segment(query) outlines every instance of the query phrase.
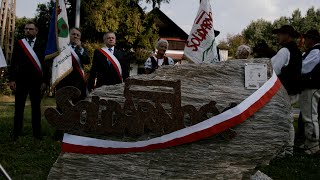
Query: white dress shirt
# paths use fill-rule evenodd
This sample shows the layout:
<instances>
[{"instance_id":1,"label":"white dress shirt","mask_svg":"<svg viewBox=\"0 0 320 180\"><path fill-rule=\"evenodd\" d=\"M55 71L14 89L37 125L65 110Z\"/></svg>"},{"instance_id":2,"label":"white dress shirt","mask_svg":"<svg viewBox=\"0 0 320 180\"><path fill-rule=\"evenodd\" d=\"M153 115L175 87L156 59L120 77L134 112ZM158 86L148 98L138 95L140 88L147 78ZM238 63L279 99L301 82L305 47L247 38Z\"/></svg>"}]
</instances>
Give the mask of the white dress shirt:
<instances>
[{"instance_id":1,"label":"white dress shirt","mask_svg":"<svg viewBox=\"0 0 320 180\"><path fill-rule=\"evenodd\" d=\"M29 40L27 37L26 40L29 44L29 41L31 40L32 42L30 44L31 48L34 48L35 43L36 39L37 38L32 39Z\"/></svg>"},{"instance_id":2,"label":"white dress shirt","mask_svg":"<svg viewBox=\"0 0 320 180\"><path fill-rule=\"evenodd\" d=\"M273 69L277 75L280 75L281 73L281 69L284 67L288 66L290 59L290 51L286 48L281 48L274 57L271 58L271 62L272 62Z\"/></svg>"},{"instance_id":3,"label":"white dress shirt","mask_svg":"<svg viewBox=\"0 0 320 180\"><path fill-rule=\"evenodd\" d=\"M310 52L304 60L303 59L302 65L302 69L301 73L304 74L306 74L312 71L316 65L320 62L320 51L319 49L315 49L311 51ZM319 45L320 45L320 43L319 43L314 46Z\"/></svg>"}]
</instances>

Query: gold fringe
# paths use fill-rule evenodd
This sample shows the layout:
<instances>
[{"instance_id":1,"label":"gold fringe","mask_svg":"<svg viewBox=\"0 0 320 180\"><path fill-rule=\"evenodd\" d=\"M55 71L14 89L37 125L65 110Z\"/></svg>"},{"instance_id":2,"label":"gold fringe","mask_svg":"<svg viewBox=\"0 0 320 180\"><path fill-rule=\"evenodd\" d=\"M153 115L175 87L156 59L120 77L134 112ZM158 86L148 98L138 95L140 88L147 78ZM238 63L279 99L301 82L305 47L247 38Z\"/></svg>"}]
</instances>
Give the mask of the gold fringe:
<instances>
[{"instance_id":1,"label":"gold fringe","mask_svg":"<svg viewBox=\"0 0 320 180\"><path fill-rule=\"evenodd\" d=\"M52 84L52 89L54 89L57 84L63 79L67 76L73 71L73 67L72 67L66 72Z\"/></svg>"}]
</instances>

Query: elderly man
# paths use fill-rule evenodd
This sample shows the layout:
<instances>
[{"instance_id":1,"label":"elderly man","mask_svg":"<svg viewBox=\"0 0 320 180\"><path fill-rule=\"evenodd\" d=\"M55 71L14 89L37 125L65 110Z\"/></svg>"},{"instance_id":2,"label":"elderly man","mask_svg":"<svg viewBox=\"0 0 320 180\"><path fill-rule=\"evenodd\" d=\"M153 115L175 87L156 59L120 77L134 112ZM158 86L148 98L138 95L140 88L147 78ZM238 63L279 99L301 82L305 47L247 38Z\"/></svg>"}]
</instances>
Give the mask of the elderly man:
<instances>
[{"instance_id":1,"label":"elderly man","mask_svg":"<svg viewBox=\"0 0 320 180\"><path fill-rule=\"evenodd\" d=\"M320 33L316 30L309 30L303 36L305 40L305 46L307 49L303 56L302 69L302 80L303 90L300 96L300 107L305 129L305 138L306 136L305 144L302 146L307 154L313 154L319 152L319 133L318 110L318 104L320 96L320 43Z\"/></svg>"},{"instance_id":2,"label":"elderly man","mask_svg":"<svg viewBox=\"0 0 320 180\"><path fill-rule=\"evenodd\" d=\"M70 31L70 46L69 44L72 54L72 61L73 71L67 76L63 79L57 84L56 89L58 90L66 86L72 86L78 88L81 92L81 96L73 101L75 103L79 101L79 100L83 100L87 95L87 88L85 76L83 68L83 65L91 63L86 49L82 46L81 39L81 33L80 29L76 28L72 28Z\"/></svg>"},{"instance_id":3,"label":"elderly man","mask_svg":"<svg viewBox=\"0 0 320 180\"><path fill-rule=\"evenodd\" d=\"M174 65L174 61L172 58L165 56L166 51L168 48L169 44L167 40L159 40L156 45L156 55L148 58L145 63L145 70L146 74L148 74L152 73L161 66L166 65Z\"/></svg>"},{"instance_id":4,"label":"elderly man","mask_svg":"<svg viewBox=\"0 0 320 180\"><path fill-rule=\"evenodd\" d=\"M106 46L102 48L95 50L94 53L92 65L90 72L90 75L88 85L89 90L93 90L95 87L98 87L105 85L113 85L121 83L127 78L129 77L129 62L127 61L123 52L115 48L116 42L116 36L114 32L108 32L104 34L103 39ZM96 82L96 86L95 85L95 79L97 78Z\"/></svg>"},{"instance_id":5,"label":"elderly man","mask_svg":"<svg viewBox=\"0 0 320 180\"><path fill-rule=\"evenodd\" d=\"M291 101L291 105L297 103L298 99L298 95L301 91L301 87L299 83L301 79L302 55L295 41L295 39L299 37L299 33L295 31L293 27L289 25L285 25L278 29L272 30L273 34L277 34L279 43L282 47L275 56L271 58L272 63L274 71L278 76L281 82L287 91ZM290 122L289 140L287 145L285 148L284 155L292 155L293 151L294 139L295 133L293 125L293 116Z\"/></svg>"}]
</instances>

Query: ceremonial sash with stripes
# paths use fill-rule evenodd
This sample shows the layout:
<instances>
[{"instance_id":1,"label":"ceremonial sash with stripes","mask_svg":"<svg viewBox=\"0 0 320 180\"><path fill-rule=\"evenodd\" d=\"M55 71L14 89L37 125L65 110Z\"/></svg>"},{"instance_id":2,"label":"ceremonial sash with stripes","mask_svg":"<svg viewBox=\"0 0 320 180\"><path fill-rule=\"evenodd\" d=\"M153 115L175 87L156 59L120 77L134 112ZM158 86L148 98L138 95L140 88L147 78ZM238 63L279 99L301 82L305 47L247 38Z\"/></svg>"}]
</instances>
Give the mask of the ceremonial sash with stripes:
<instances>
[{"instance_id":1,"label":"ceremonial sash with stripes","mask_svg":"<svg viewBox=\"0 0 320 180\"><path fill-rule=\"evenodd\" d=\"M26 54L28 57L28 58L32 63L36 69L39 75L42 76L43 76L43 74L41 64L38 57L31 46L29 44L26 40L27 39L22 39L17 42L21 45L21 46L23 50Z\"/></svg>"},{"instance_id":2,"label":"ceremonial sash with stripes","mask_svg":"<svg viewBox=\"0 0 320 180\"><path fill-rule=\"evenodd\" d=\"M122 74L122 69L120 63L116 57L105 47L100 49L99 50L112 64L116 70L119 77L121 81L123 81Z\"/></svg>"},{"instance_id":3,"label":"ceremonial sash with stripes","mask_svg":"<svg viewBox=\"0 0 320 180\"><path fill-rule=\"evenodd\" d=\"M81 63L80 58L71 46L70 47L72 58L73 67L76 68L76 69L81 76L84 82L86 83L85 77L84 70ZM86 93L87 95L89 94L88 89L86 89Z\"/></svg>"},{"instance_id":4,"label":"ceremonial sash with stripes","mask_svg":"<svg viewBox=\"0 0 320 180\"><path fill-rule=\"evenodd\" d=\"M71 52L72 56L72 61L74 66L84 80L85 80L85 76L83 68L79 57L76 53L72 47L70 47Z\"/></svg>"}]
</instances>

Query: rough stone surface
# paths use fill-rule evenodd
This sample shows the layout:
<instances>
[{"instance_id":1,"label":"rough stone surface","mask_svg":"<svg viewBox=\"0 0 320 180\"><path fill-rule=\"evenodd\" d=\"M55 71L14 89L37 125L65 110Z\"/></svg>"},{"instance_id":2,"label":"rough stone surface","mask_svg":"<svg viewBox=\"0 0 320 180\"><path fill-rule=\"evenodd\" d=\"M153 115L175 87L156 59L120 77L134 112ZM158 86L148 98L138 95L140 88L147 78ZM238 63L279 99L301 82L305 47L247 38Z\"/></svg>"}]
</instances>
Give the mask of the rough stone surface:
<instances>
[{"instance_id":1,"label":"rough stone surface","mask_svg":"<svg viewBox=\"0 0 320 180\"><path fill-rule=\"evenodd\" d=\"M240 125L232 129L237 135L233 138L228 140L219 135L193 143L175 147L147 152L115 155L87 155L67 153L61 153L57 161L53 166L47 179L161 179L250 179L256 167L262 164L268 164L271 159L281 150L288 138L289 126L288 126L291 110L288 96L283 86L269 103L246 121ZM270 78L272 70L271 65L269 60L258 59L251 61L246 60L228 61L210 65L179 65L172 67L165 67L158 70L154 74L137 76L131 78L144 79L181 79L182 105L191 104L198 108L212 100L216 101L218 109L222 110L233 102L239 103L252 94L255 90L246 90L244 87L244 64L251 62L260 62L268 64L268 77ZM123 85L105 86L95 90L93 94L98 95L103 98L115 100L119 102L124 102L123 93Z\"/></svg>"}]
</instances>

